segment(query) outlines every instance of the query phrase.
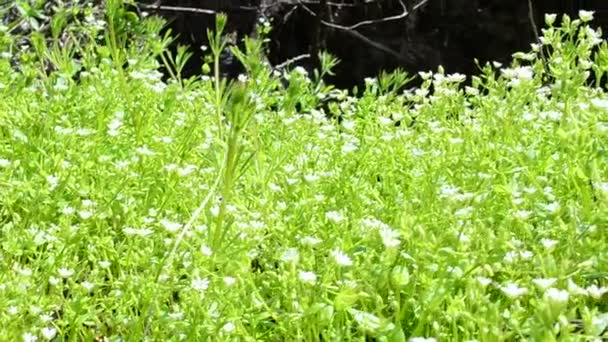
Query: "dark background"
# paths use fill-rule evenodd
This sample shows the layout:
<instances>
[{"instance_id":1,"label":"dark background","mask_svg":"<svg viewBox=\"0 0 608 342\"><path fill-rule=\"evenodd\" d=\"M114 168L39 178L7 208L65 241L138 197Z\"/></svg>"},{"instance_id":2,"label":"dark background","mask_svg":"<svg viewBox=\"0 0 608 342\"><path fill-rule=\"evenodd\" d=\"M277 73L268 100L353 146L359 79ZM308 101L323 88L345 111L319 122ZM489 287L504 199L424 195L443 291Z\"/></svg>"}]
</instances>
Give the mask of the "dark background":
<instances>
[{"instance_id":1,"label":"dark background","mask_svg":"<svg viewBox=\"0 0 608 342\"><path fill-rule=\"evenodd\" d=\"M311 71L317 64L315 57L319 50L327 50L342 61L335 70L336 75L326 80L342 88L349 88L362 83L365 77L375 76L382 70L390 71L400 67L411 73L427 70L435 70L440 64L449 72L472 74L478 69L474 61L476 57L482 64L488 61L510 62L512 52L527 51L544 26L544 13L567 14L576 18L579 9L596 10L594 25L608 24L608 2L602 0L364 0L158 0L154 3L138 1L140 9L159 14L169 20L171 29L180 35L177 43L191 45L195 54L184 71L184 76L200 74L203 54L199 47L207 44L206 30L214 26L214 14L192 12L184 9L205 9L228 14L229 22L227 30L239 39L254 32L256 23L263 18L271 21L273 27L267 54L270 64L279 65L295 57L308 54L314 57L300 59L297 63ZM242 71L237 61L227 54L221 62L226 75L233 77ZM348 27L366 20L374 22L351 29L335 28L330 25ZM403 5L407 8L408 15L403 17ZM393 21L385 19L397 16Z\"/></svg>"}]
</instances>

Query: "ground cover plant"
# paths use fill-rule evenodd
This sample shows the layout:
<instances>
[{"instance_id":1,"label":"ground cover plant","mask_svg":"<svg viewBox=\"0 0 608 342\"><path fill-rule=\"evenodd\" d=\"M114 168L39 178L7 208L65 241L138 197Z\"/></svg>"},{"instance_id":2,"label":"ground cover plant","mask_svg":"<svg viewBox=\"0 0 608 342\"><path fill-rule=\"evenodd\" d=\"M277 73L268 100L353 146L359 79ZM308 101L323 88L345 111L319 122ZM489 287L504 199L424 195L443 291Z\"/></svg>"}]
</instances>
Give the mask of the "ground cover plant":
<instances>
[{"instance_id":1,"label":"ground cover plant","mask_svg":"<svg viewBox=\"0 0 608 342\"><path fill-rule=\"evenodd\" d=\"M120 1L107 1L105 12L90 7L69 9L72 20L53 20L54 39L16 32L33 11L24 11L22 18L0 28L0 340L199 341L351 341L430 341L601 340L608 323L608 254L606 249L608 221L608 97L600 85L608 65L608 47L588 25L594 13L582 11L578 19L548 17L541 41L527 53L517 53L512 66L484 65L482 74L464 87L465 76L438 71L421 74L423 86L402 92L407 75L400 72L368 80L362 97L352 97L319 81L337 61L323 54L324 68L312 76L299 68L279 74L263 64L261 41L247 40L246 51L234 51L249 72L234 83L220 80L219 69L196 79L162 79L157 60L163 60L177 71L186 56L185 50L172 57L165 52L170 38L156 36L163 24L157 19L129 20ZM221 34L224 21L220 16L208 50L212 61L226 46ZM318 107L328 96L337 99L324 108Z\"/></svg>"}]
</instances>

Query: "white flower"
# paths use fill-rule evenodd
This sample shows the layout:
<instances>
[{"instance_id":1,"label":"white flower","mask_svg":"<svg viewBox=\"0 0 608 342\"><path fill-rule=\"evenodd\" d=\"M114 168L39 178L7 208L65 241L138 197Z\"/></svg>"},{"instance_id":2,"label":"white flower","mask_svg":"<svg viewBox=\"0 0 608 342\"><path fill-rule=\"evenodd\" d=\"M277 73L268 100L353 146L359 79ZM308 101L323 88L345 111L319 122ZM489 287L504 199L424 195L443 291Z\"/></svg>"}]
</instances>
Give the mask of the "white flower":
<instances>
[{"instance_id":1,"label":"white flower","mask_svg":"<svg viewBox=\"0 0 608 342\"><path fill-rule=\"evenodd\" d=\"M572 281L572 279L568 279L568 290L570 294L575 295L588 295L588 291L583 288L579 287L577 284Z\"/></svg>"},{"instance_id":2,"label":"white flower","mask_svg":"<svg viewBox=\"0 0 608 342\"><path fill-rule=\"evenodd\" d=\"M212 255L212 249L207 246L203 245L202 247L201 245L201 252L204 256L208 257Z\"/></svg>"},{"instance_id":3,"label":"white flower","mask_svg":"<svg viewBox=\"0 0 608 342\"><path fill-rule=\"evenodd\" d=\"M320 176L316 174L308 174L304 175L304 180L309 183L312 183L320 179Z\"/></svg>"},{"instance_id":4,"label":"white flower","mask_svg":"<svg viewBox=\"0 0 608 342\"><path fill-rule=\"evenodd\" d=\"M143 155L147 156L151 156L155 154L155 153L146 146L144 145L145 146L138 147L136 150L137 153Z\"/></svg>"},{"instance_id":5,"label":"white flower","mask_svg":"<svg viewBox=\"0 0 608 342\"><path fill-rule=\"evenodd\" d=\"M533 257L533 253L532 252L528 250L524 250L519 253L521 258L525 260L531 259Z\"/></svg>"},{"instance_id":6,"label":"white flower","mask_svg":"<svg viewBox=\"0 0 608 342\"><path fill-rule=\"evenodd\" d=\"M111 266L111 262L106 260L101 260L103 261L99 261L98 264L101 268L107 268Z\"/></svg>"},{"instance_id":7,"label":"white flower","mask_svg":"<svg viewBox=\"0 0 608 342\"><path fill-rule=\"evenodd\" d=\"M554 288L550 288L546 290L545 295L546 299L553 303L558 304L565 304L568 302L569 298L569 294L567 291Z\"/></svg>"},{"instance_id":8,"label":"white flower","mask_svg":"<svg viewBox=\"0 0 608 342\"><path fill-rule=\"evenodd\" d=\"M6 168L11 166L11 162L9 160L2 158L0 158L0 167Z\"/></svg>"},{"instance_id":9,"label":"white flower","mask_svg":"<svg viewBox=\"0 0 608 342\"><path fill-rule=\"evenodd\" d=\"M515 251L510 251L506 253L503 259L506 263L513 263L518 257L519 256L517 252Z\"/></svg>"},{"instance_id":10,"label":"white flower","mask_svg":"<svg viewBox=\"0 0 608 342\"><path fill-rule=\"evenodd\" d=\"M458 73L453 73L455 74L450 74L446 76L446 80L452 82L464 82L466 79L466 75L465 75Z\"/></svg>"},{"instance_id":11,"label":"white flower","mask_svg":"<svg viewBox=\"0 0 608 342\"><path fill-rule=\"evenodd\" d=\"M203 278L197 277L193 279L191 283L191 287L196 291L202 292L208 289L209 285L209 280L206 278Z\"/></svg>"},{"instance_id":12,"label":"white flower","mask_svg":"<svg viewBox=\"0 0 608 342\"><path fill-rule=\"evenodd\" d=\"M319 244L323 241L322 240L316 237L312 236L307 236L305 237L304 237L300 240L301 244L309 246L314 246Z\"/></svg>"},{"instance_id":13,"label":"white flower","mask_svg":"<svg viewBox=\"0 0 608 342\"><path fill-rule=\"evenodd\" d=\"M236 279L232 277L228 276L226 277L224 277L223 281L227 286L231 286L235 284L236 283Z\"/></svg>"},{"instance_id":14,"label":"white flower","mask_svg":"<svg viewBox=\"0 0 608 342\"><path fill-rule=\"evenodd\" d=\"M518 210L514 212L513 215L516 219L525 220L529 218L532 214L532 212L531 211L523 210Z\"/></svg>"},{"instance_id":15,"label":"white flower","mask_svg":"<svg viewBox=\"0 0 608 342\"><path fill-rule=\"evenodd\" d=\"M507 296L511 298L516 298L526 294L528 291L528 289L524 287L519 287L517 284L513 283L509 283L505 286L500 287L500 290Z\"/></svg>"},{"instance_id":16,"label":"white flower","mask_svg":"<svg viewBox=\"0 0 608 342\"><path fill-rule=\"evenodd\" d=\"M457 217L467 217L472 214L474 209L473 208L469 206L469 207L462 208L458 210L455 211L454 214Z\"/></svg>"},{"instance_id":17,"label":"white flower","mask_svg":"<svg viewBox=\"0 0 608 342\"><path fill-rule=\"evenodd\" d=\"M560 204L557 202L551 202L551 203L544 205L541 206L547 211L553 214L555 214L560 208Z\"/></svg>"},{"instance_id":18,"label":"white flower","mask_svg":"<svg viewBox=\"0 0 608 342\"><path fill-rule=\"evenodd\" d=\"M550 249L557 245L558 241L550 239L544 238L542 238L540 242L546 249Z\"/></svg>"},{"instance_id":19,"label":"white flower","mask_svg":"<svg viewBox=\"0 0 608 342\"><path fill-rule=\"evenodd\" d=\"M173 312L168 314L169 317L174 320L179 320L183 318L184 314L182 311L176 311L178 312Z\"/></svg>"},{"instance_id":20,"label":"white flower","mask_svg":"<svg viewBox=\"0 0 608 342\"><path fill-rule=\"evenodd\" d=\"M538 279L533 279L532 282L541 289L545 290L545 289L549 288L555 284L557 280L556 278L536 278Z\"/></svg>"},{"instance_id":21,"label":"white flower","mask_svg":"<svg viewBox=\"0 0 608 342\"><path fill-rule=\"evenodd\" d=\"M228 333L230 333L235 330L236 326L231 322L227 322L222 328L222 330Z\"/></svg>"},{"instance_id":22,"label":"white flower","mask_svg":"<svg viewBox=\"0 0 608 342\"><path fill-rule=\"evenodd\" d=\"M379 229L379 233L383 243L387 248L391 248L399 246L400 242L399 237L400 233L396 231L385 225L384 225Z\"/></svg>"},{"instance_id":23,"label":"white flower","mask_svg":"<svg viewBox=\"0 0 608 342\"><path fill-rule=\"evenodd\" d=\"M534 73L531 67L527 66L523 66L525 67L519 67L512 69L502 69L502 73L506 77L510 79L523 80L529 80L533 78L534 77Z\"/></svg>"},{"instance_id":24,"label":"white flower","mask_svg":"<svg viewBox=\"0 0 608 342\"><path fill-rule=\"evenodd\" d=\"M598 287L594 284L586 288L586 290L588 294L589 295L595 299L600 299L607 291L608 293L608 288L604 287Z\"/></svg>"},{"instance_id":25,"label":"white flower","mask_svg":"<svg viewBox=\"0 0 608 342\"><path fill-rule=\"evenodd\" d=\"M53 327L49 326L41 329L41 333L44 339L48 341L52 340L56 335L57 334L57 330Z\"/></svg>"},{"instance_id":26,"label":"white flower","mask_svg":"<svg viewBox=\"0 0 608 342\"><path fill-rule=\"evenodd\" d=\"M281 259L283 261L287 263L296 264L299 262L300 258L299 251L295 248L289 248L282 254Z\"/></svg>"},{"instance_id":27,"label":"white flower","mask_svg":"<svg viewBox=\"0 0 608 342\"><path fill-rule=\"evenodd\" d=\"M316 282L317 278L316 274L314 272L306 271L300 271L298 274L299 279L304 282L313 284Z\"/></svg>"},{"instance_id":28,"label":"white flower","mask_svg":"<svg viewBox=\"0 0 608 342\"><path fill-rule=\"evenodd\" d=\"M23 342L34 342L38 341L38 337L34 335L29 332L25 332L22 336Z\"/></svg>"},{"instance_id":29,"label":"white flower","mask_svg":"<svg viewBox=\"0 0 608 342\"><path fill-rule=\"evenodd\" d=\"M560 121L563 115L561 112L553 111L546 111L540 113L540 117L544 119L548 119L552 121Z\"/></svg>"},{"instance_id":30,"label":"white flower","mask_svg":"<svg viewBox=\"0 0 608 342\"><path fill-rule=\"evenodd\" d=\"M415 337L413 337L409 339L408 342L437 342L437 339L435 338L416 337Z\"/></svg>"},{"instance_id":31,"label":"white flower","mask_svg":"<svg viewBox=\"0 0 608 342\"><path fill-rule=\"evenodd\" d=\"M377 83L377 79L375 78L370 77L366 77L364 80L365 84L368 85L375 85Z\"/></svg>"},{"instance_id":32,"label":"white flower","mask_svg":"<svg viewBox=\"0 0 608 342\"><path fill-rule=\"evenodd\" d=\"M594 11L580 10L579 10L578 14L581 21L586 22L590 21L594 19Z\"/></svg>"},{"instance_id":33,"label":"white flower","mask_svg":"<svg viewBox=\"0 0 608 342\"><path fill-rule=\"evenodd\" d=\"M442 185L440 189L439 190L439 197L442 198L450 198L456 196L459 192L460 191L457 187L449 185Z\"/></svg>"},{"instance_id":34,"label":"white flower","mask_svg":"<svg viewBox=\"0 0 608 342\"><path fill-rule=\"evenodd\" d=\"M95 284L92 283L87 281L85 281L80 284L83 288L89 292L90 292L94 289L95 285Z\"/></svg>"},{"instance_id":35,"label":"white flower","mask_svg":"<svg viewBox=\"0 0 608 342\"><path fill-rule=\"evenodd\" d=\"M180 223L171 221L167 219L162 219L160 222L161 225L169 232L175 232L182 228L182 224Z\"/></svg>"},{"instance_id":36,"label":"white flower","mask_svg":"<svg viewBox=\"0 0 608 342\"><path fill-rule=\"evenodd\" d=\"M11 315L16 315L19 311L18 307L14 306L9 306L7 309L7 314L13 316Z\"/></svg>"},{"instance_id":37,"label":"white flower","mask_svg":"<svg viewBox=\"0 0 608 342\"><path fill-rule=\"evenodd\" d=\"M478 276L476 279L478 282L482 287L486 287L488 285L492 283L492 280L488 278L482 276Z\"/></svg>"},{"instance_id":38,"label":"white flower","mask_svg":"<svg viewBox=\"0 0 608 342\"><path fill-rule=\"evenodd\" d=\"M46 179L49 184L49 190L53 190L57 187L59 180L59 178L54 175L50 175L46 177Z\"/></svg>"},{"instance_id":39,"label":"white flower","mask_svg":"<svg viewBox=\"0 0 608 342\"><path fill-rule=\"evenodd\" d=\"M49 284L54 286L58 284L59 284L60 280L60 279L53 276L50 276L49 279Z\"/></svg>"},{"instance_id":40,"label":"white flower","mask_svg":"<svg viewBox=\"0 0 608 342\"><path fill-rule=\"evenodd\" d=\"M522 116L522 119L525 121L531 121L535 119L536 117L535 115L529 112L525 112Z\"/></svg>"},{"instance_id":41,"label":"white flower","mask_svg":"<svg viewBox=\"0 0 608 342\"><path fill-rule=\"evenodd\" d=\"M81 218L85 220L90 218L94 214L91 211L87 210L82 210L78 212L78 213Z\"/></svg>"},{"instance_id":42,"label":"white flower","mask_svg":"<svg viewBox=\"0 0 608 342\"><path fill-rule=\"evenodd\" d=\"M353 262L350 257L340 250L332 250L331 255L334 259L337 264L341 266L352 266Z\"/></svg>"},{"instance_id":43,"label":"white flower","mask_svg":"<svg viewBox=\"0 0 608 342\"><path fill-rule=\"evenodd\" d=\"M57 272L58 272L59 276L63 278L70 278L74 273L75 272L71 269L65 268L59 268Z\"/></svg>"},{"instance_id":44,"label":"white flower","mask_svg":"<svg viewBox=\"0 0 608 342\"><path fill-rule=\"evenodd\" d=\"M337 211L328 211L325 216L326 216L327 219L335 223L339 223L345 220L345 218L343 214Z\"/></svg>"},{"instance_id":45,"label":"white flower","mask_svg":"<svg viewBox=\"0 0 608 342\"><path fill-rule=\"evenodd\" d=\"M597 99L593 98L595 99L590 100L591 103L594 107L605 110L608 110L608 100L604 99Z\"/></svg>"},{"instance_id":46,"label":"white flower","mask_svg":"<svg viewBox=\"0 0 608 342\"><path fill-rule=\"evenodd\" d=\"M360 310L351 309L350 312L353 316L354 320L361 325L364 330L375 331L379 329L381 325L381 319L376 316L370 313L359 311Z\"/></svg>"},{"instance_id":47,"label":"white flower","mask_svg":"<svg viewBox=\"0 0 608 342\"><path fill-rule=\"evenodd\" d=\"M342 150L343 153L347 153L355 151L359 148L358 147L357 143L352 141L348 141L343 145Z\"/></svg>"},{"instance_id":48,"label":"white flower","mask_svg":"<svg viewBox=\"0 0 608 342\"><path fill-rule=\"evenodd\" d=\"M558 14L552 13L546 13L545 16L545 23L547 26L551 26L555 22L557 15Z\"/></svg>"}]
</instances>

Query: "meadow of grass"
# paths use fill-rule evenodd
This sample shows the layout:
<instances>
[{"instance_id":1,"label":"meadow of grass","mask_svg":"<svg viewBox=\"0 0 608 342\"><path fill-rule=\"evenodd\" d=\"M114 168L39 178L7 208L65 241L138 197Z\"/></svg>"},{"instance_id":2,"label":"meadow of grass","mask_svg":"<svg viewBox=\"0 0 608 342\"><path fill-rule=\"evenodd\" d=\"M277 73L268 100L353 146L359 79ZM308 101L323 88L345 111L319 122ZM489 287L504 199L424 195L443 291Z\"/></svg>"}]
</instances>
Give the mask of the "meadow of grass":
<instances>
[{"instance_id":1,"label":"meadow of grass","mask_svg":"<svg viewBox=\"0 0 608 342\"><path fill-rule=\"evenodd\" d=\"M34 33L25 37L14 32L27 18L0 29L0 340L5 341L207 341L582 341L601 340L608 323L608 95L599 87L608 65L608 47L588 25L594 13L582 11L579 19L564 18L558 26L550 14L541 41L527 53L516 53L512 66L489 64L465 86L466 76L439 71L420 74L424 84L403 92L406 75L400 72L367 80L363 94L356 98L319 81L336 61L323 54L324 69L309 77L301 68L279 74L262 63L260 41L247 40L247 51L235 51L249 72L234 83L219 80L219 69L199 78L162 80L157 60L163 60L178 70L186 54L171 56L165 51L169 37L159 38L160 19L127 20L119 1L109 1L105 12L79 8L83 21L53 21L53 40ZM219 32L210 34L211 61L226 45ZM329 97L335 99L323 109L318 105Z\"/></svg>"}]
</instances>

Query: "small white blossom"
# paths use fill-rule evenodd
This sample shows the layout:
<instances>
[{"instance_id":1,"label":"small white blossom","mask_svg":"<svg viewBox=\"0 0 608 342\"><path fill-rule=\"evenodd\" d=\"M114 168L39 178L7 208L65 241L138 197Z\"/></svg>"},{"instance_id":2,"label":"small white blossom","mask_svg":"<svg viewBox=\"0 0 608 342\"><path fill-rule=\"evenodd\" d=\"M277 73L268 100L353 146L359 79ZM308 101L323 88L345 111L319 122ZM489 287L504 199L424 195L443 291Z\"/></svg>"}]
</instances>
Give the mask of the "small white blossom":
<instances>
[{"instance_id":1,"label":"small white blossom","mask_svg":"<svg viewBox=\"0 0 608 342\"><path fill-rule=\"evenodd\" d=\"M428 337L430 338L422 337L413 337L409 339L408 342L437 342L437 340L436 338Z\"/></svg>"},{"instance_id":2,"label":"small white blossom","mask_svg":"<svg viewBox=\"0 0 608 342\"><path fill-rule=\"evenodd\" d=\"M2 158L0 158L0 167L7 168L11 166L11 162L9 160Z\"/></svg>"},{"instance_id":3,"label":"small white blossom","mask_svg":"<svg viewBox=\"0 0 608 342\"><path fill-rule=\"evenodd\" d=\"M550 288L546 290L545 295L546 299L553 303L558 304L565 304L568 302L569 298L569 294L567 291L554 288Z\"/></svg>"},{"instance_id":4,"label":"small white blossom","mask_svg":"<svg viewBox=\"0 0 608 342\"><path fill-rule=\"evenodd\" d=\"M49 284L54 286L58 284L59 284L60 280L60 279L53 276L50 276L49 279Z\"/></svg>"},{"instance_id":5,"label":"small white blossom","mask_svg":"<svg viewBox=\"0 0 608 342\"><path fill-rule=\"evenodd\" d=\"M586 22L590 21L594 19L594 11L583 10L579 10L578 14L581 21Z\"/></svg>"},{"instance_id":6,"label":"small white blossom","mask_svg":"<svg viewBox=\"0 0 608 342\"><path fill-rule=\"evenodd\" d=\"M600 299L607 291L608 293L608 288L604 287L599 287L594 284L592 285L587 287L586 290L589 296L590 296L595 299Z\"/></svg>"},{"instance_id":7,"label":"small white blossom","mask_svg":"<svg viewBox=\"0 0 608 342\"><path fill-rule=\"evenodd\" d=\"M339 223L345 220L346 219L343 214L337 211L328 211L325 216L326 216L327 219L335 223Z\"/></svg>"},{"instance_id":8,"label":"small white blossom","mask_svg":"<svg viewBox=\"0 0 608 342\"><path fill-rule=\"evenodd\" d=\"M162 219L160 222L161 225L169 232L175 232L182 228L182 224L180 223L171 221L167 219Z\"/></svg>"},{"instance_id":9,"label":"small white blossom","mask_svg":"<svg viewBox=\"0 0 608 342\"><path fill-rule=\"evenodd\" d=\"M52 340L57 334L57 330L53 327L49 326L41 329L41 333L44 339L48 341Z\"/></svg>"},{"instance_id":10,"label":"small white blossom","mask_svg":"<svg viewBox=\"0 0 608 342\"><path fill-rule=\"evenodd\" d=\"M235 284L236 283L236 279L232 277L228 276L226 277L224 277L223 281L227 286L231 286Z\"/></svg>"},{"instance_id":11,"label":"small white blossom","mask_svg":"<svg viewBox=\"0 0 608 342\"><path fill-rule=\"evenodd\" d=\"M555 21L557 17L557 14L553 13L546 13L545 16L545 24L548 26L552 26Z\"/></svg>"},{"instance_id":12,"label":"small white blossom","mask_svg":"<svg viewBox=\"0 0 608 342\"><path fill-rule=\"evenodd\" d=\"M289 248L282 254L281 259L284 262L292 264L296 264L300 261L300 256L298 250L295 248Z\"/></svg>"},{"instance_id":13,"label":"small white blossom","mask_svg":"<svg viewBox=\"0 0 608 342\"><path fill-rule=\"evenodd\" d=\"M572 281L572 279L568 279L568 287L567 285L568 290L571 295L580 296L584 296L588 295L588 291L583 288L578 286L577 284Z\"/></svg>"},{"instance_id":14,"label":"small white blossom","mask_svg":"<svg viewBox=\"0 0 608 342\"><path fill-rule=\"evenodd\" d=\"M525 220L529 218L532 214L532 212L531 211L523 210L518 210L513 213L513 215L514 217L521 220Z\"/></svg>"},{"instance_id":15,"label":"small white blossom","mask_svg":"<svg viewBox=\"0 0 608 342\"><path fill-rule=\"evenodd\" d=\"M304 282L313 284L317 281L317 277L315 273L314 272L306 271L300 271L298 274L299 279Z\"/></svg>"},{"instance_id":16,"label":"small white blossom","mask_svg":"<svg viewBox=\"0 0 608 342\"><path fill-rule=\"evenodd\" d=\"M206 278L203 278L197 277L193 279L191 283L191 287L196 291L202 292L208 289L209 285L209 280Z\"/></svg>"},{"instance_id":17,"label":"small white blossom","mask_svg":"<svg viewBox=\"0 0 608 342\"><path fill-rule=\"evenodd\" d=\"M92 283L87 281L85 281L80 284L83 288L89 292L90 292L94 289L95 285L95 284Z\"/></svg>"},{"instance_id":18,"label":"small white blossom","mask_svg":"<svg viewBox=\"0 0 608 342\"><path fill-rule=\"evenodd\" d=\"M560 208L560 204L557 202L551 202L551 203L544 205L541 206L547 211L553 214L557 213L558 212Z\"/></svg>"},{"instance_id":19,"label":"small white blossom","mask_svg":"<svg viewBox=\"0 0 608 342\"><path fill-rule=\"evenodd\" d=\"M341 266L352 266L353 262L351 258L346 254L340 250L332 250L331 255L334 259L337 264Z\"/></svg>"},{"instance_id":20,"label":"small white blossom","mask_svg":"<svg viewBox=\"0 0 608 342\"><path fill-rule=\"evenodd\" d=\"M604 99L601 99L595 98L590 100L592 106L593 106L599 109L608 110L608 100Z\"/></svg>"},{"instance_id":21,"label":"small white blossom","mask_svg":"<svg viewBox=\"0 0 608 342\"><path fill-rule=\"evenodd\" d=\"M524 287L519 287L517 284L513 283L509 283L505 286L500 287L500 290L507 296L511 298L516 298L524 295L528 293L528 289Z\"/></svg>"},{"instance_id":22,"label":"small white blossom","mask_svg":"<svg viewBox=\"0 0 608 342\"><path fill-rule=\"evenodd\" d=\"M61 277L65 279L66 278L70 278L74 273L75 272L71 269L65 268L59 268L57 272L59 275Z\"/></svg>"},{"instance_id":23,"label":"small white blossom","mask_svg":"<svg viewBox=\"0 0 608 342\"><path fill-rule=\"evenodd\" d=\"M314 246L319 244L323 241L322 240L316 237L312 236L307 236L305 237L304 237L300 240L301 244L308 246Z\"/></svg>"},{"instance_id":24,"label":"small white blossom","mask_svg":"<svg viewBox=\"0 0 608 342\"><path fill-rule=\"evenodd\" d=\"M540 242L546 249L550 249L557 245L558 241L550 239L544 238L542 238Z\"/></svg>"},{"instance_id":25,"label":"small white blossom","mask_svg":"<svg viewBox=\"0 0 608 342\"><path fill-rule=\"evenodd\" d=\"M379 329L381 325L381 321L380 318L370 313L359 311L360 310L351 309L350 312L357 323L361 325L361 327L365 330L371 331L375 331Z\"/></svg>"},{"instance_id":26,"label":"small white blossom","mask_svg":"<svg viewBox=\"0 0 608 342\"><path fill-rule=\"evenodd\" d=\"M227 333L230 333L234 331L236 327L233 322L227 322L222 328L223 331Z\"/></svg>"},{"instance_id":27,"label":"small white blossom","mask_svg":"<svg viewBox=\"0 0 608 342\"><path fill-rule=\"evenodd\" d=\"M148 156L153 156L155 153L146 146L144 145L145 146L138 147L136 150L137 153L141 155Z\"/></svg>"},{"instance_id":28,"label":"small white blossom","mask_svg":"<svg viewBox=\"0 0 608 342\"><path fill-rule=\"evenodd\" d=\"M52 191L56 188L59 182L59 178L54 175L50 175L46 177L46 179L49 184L49 190Z\"/></svg>"},{"instance_id":29,"label":"small white blossom","mask_svg":"<svg viewBox=\"0 0 608 342\"><path fill-rule=\"evenodd\" d=\"M184 314L182 311L176 311L178 312L173 312L168 314L169 317L174 320L181 320L183 318Z\"/></svg>"},{"instance_id":30,"label":"small white blossom","mask_svg":"<svg viewBox=\"0 0 608 342\"><path fill-rule=\"evenodd\" d=\"M524 250L519 253L521 258L525 260L528 260L532 258L534 254L530 251L528 250Z\"/></svg>"},{"instance_id":31,"label":"small white blossom","mask_svg":"<svg viewBox=\"0 0 608 342\"><path fill-rule=\"evenodd\" d=\"M204 256L208 257L212 255L212 251L210 247L204 245L202 246L201 247L201 252Z\"/></svg>"},{"instance_id":32,"label":"small white blossom","mask_svg":"<svg viewBox=\"0 0 608 342\"><path fill-rule=\"evenodd\" d=\"M387 248L393 248L398 246L401 242L399 238L400 233L396 231L385 225L384 225L379 229L379 233L383 243Z\"/></svg>"},{"instance_id":33,"label":"small white blossom","mask_svg":"<svg viewBox=\"0 0 608 342\"><path fill-rule=\"evenodd\" d=\"M82 210L78 211L79 216L84 220L91 218L93 216L93 212L89 210Z\"/></svg>"},{"instance_id":34,"label":"small white blossom","mask_svg":"<svg viewBox=\"0 0 608 342\"><path fill-rule=\"evenodd\" d=\"M111 262L106 260L101 260L103 261L99 261L98 264L101 268L109 268L111 266Z\"/></svg>"},{"instance_id":35,"label":"small white blossom","mask_svg":"<svg viewBox=\"0 0 608 342\"><path fill-rule=\"evenodd\" d=\"M23 342L34 342L38 341L38 337L29 332L25 332L22 336Z\"/></svg>"},{"instance_id":36,"label":"small white blossom","mask_svg":"<svg viewBox=\"0 0 608 342\"><path fill-rule=\"evenodd\" d=\"M479 284L483 287L485 287L492 283L492 280L488 278L482 276L478 276L476 279Z\"/></svg>"},{"instance_id":37,"label":"small white blossom","mask_svg":"<svg viewBox=\"0 0 608 342\"><path fill-rule=\"evenodd\" d=\"M536 278L538 279L533 279L532 282L541 289L543 289L544 290L549 288L555 284L557 280L556 278Z\"/></svg>"}]
</instances>

